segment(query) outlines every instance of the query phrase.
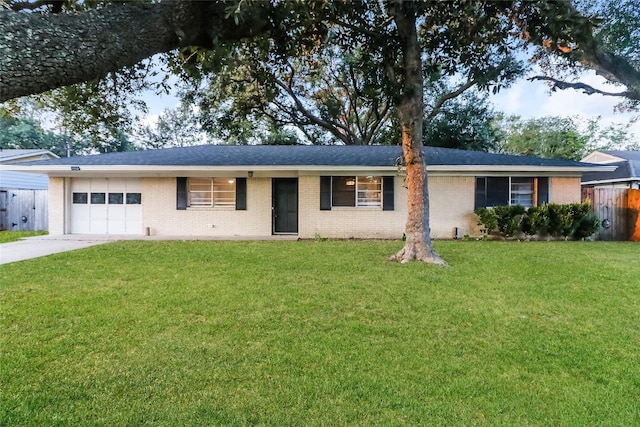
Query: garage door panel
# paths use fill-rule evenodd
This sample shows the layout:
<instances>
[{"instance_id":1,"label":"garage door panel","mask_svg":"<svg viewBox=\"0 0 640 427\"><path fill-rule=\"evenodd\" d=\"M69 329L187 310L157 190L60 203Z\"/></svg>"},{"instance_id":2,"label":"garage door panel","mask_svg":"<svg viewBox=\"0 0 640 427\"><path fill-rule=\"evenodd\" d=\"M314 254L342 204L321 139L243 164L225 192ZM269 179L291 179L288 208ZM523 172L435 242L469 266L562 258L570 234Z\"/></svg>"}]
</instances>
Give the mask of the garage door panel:
<instances>
[{"instance_id":1,"label":"garage door panel","mask_svg":"<svg viewBox=\"0 0 640 427\"><path fill-rule=\"evenodd\" d=\"M111 218L108 222L108 228L109 234L139 234L137 233L127 233L127 222L124 220L111 220Z\"/></svg>"},{"instance_id":2,"label":"garage door panel","mask_svg":"<svg viewBox=\"0 0 640 427\"><path fill-rule=\"evenodd\" d=\"M125 229L124 234L141 234L143 233L142 228L142 221L132 221L130 220L125 223Z\"/></svg>"},{"instance_id":3,"label":"garage door panel","mask_svg":"<svg viewBox=\"0 0 640 427\"><path fill-rule=\"evenodd\" d=\"M127 211L125 205L109 205L108 210L108 229L110 234L126 234Z\"/></svg>"},{"instance_id":4,"label":"garage door panel","mask_svg":"<svg viewBox=\"0 0 640 427\"><path fill-rule=\"evenodd\" d=\"M74 179L73 182L73 191L82 192L90 192L91 190L91 180L87 179Z\"/></svg>"},{"instance_id":5,"label":"garage door panel","mask_svg":"<svg viewBox=\"0 0 640 427\"><path fill-rule=\"evenodd\" d=\"M87 234L91 232L91 223L88 219L84 220L80 219L77 219L72 222L72 226L71 233L74 234Z\"/></svg>"},{"instance_id":6,"label":"garage door panel","mask_svg":"<svg viewBox=\"0 0 640 427\"><path fill-rule=\"evenodd\" d=\"M92 218L90 222L90 234L110 234L107 225L107 220L105 219L101 220Z\"/></svg>"},{"instance_id":7,"label":"garage door panel","mask_svg":"<svg viewBox=\"0 0 640 427\"><path fill-rule=\"evenodd\" d=\"M107 215L110 220L126 220L128 211L124 205L109 205Z\"/></svg>"},{"instance_id":8,"label":"garage door panel","mask_svg":"<svg viewBox=\"0 0 640 427\"><path fill-rule=\"evenodd\" d=\"M71 186L72 196L70 213L71 217L71 233L108 234L142 234L142 224L141 193L142 183L140 179L73 179Z\"/></svg>"},{"instance_id":9,"label":"garage door panel","mask_svg":"<svg viewBox=\"0 0 640 427\"><path fill-rule=\"evenodd\" d=\"M92 179L91 182L91 191L94 192L104 192L108 191L109 187L109 180L105 179Z\"/></svg>"}]
</instances>

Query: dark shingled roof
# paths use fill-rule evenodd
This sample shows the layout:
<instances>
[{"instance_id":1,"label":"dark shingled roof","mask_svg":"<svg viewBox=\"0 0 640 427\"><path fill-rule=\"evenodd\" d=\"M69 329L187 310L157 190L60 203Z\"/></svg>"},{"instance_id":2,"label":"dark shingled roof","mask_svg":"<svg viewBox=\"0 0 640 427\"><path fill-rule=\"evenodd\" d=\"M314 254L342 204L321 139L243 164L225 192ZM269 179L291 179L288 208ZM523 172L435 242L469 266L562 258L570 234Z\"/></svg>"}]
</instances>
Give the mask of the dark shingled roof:
<instances>
[{"instance_id":1,"label":"dark shingled roof","mask_svg":"<svg viewBox=\"0 0 640 427\"><path fill-rule=\"evenodd\" d=\"M216 145L203 145L199 146L174 148L73 157L39 161L28 163L34 165L82 165L105 166L114 165L125 166L285 166L396 166L402 155L401 146L270 146L266 145L248 146ZM573 167L584 167L588 164L567 160L548 159L431 147L425 147L427 165L469 165Z\"/></svg>"},{"instance_id":2,"label":"dark shingled roof","mask_svg":"<svg viewBox=\"0 0 640 427\"><path fill-rule=\"evenodd\" d=\"M617 170L610 172L588 172L583 174L582 182L605 181L609 181L613 180L617 181L634 180L640 180L640 151L621 151L607 150L601 152L627 160L606 164L612 166L617 166Z\"/></svg>"}]
</instances>

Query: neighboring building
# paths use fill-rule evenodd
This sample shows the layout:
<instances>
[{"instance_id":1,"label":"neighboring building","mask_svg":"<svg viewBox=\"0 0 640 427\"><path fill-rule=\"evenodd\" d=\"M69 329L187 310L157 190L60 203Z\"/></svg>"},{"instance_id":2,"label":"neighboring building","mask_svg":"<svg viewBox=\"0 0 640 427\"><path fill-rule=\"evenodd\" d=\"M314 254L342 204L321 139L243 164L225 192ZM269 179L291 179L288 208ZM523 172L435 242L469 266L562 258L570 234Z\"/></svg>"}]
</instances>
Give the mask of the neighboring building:
<instances>
[{"instance_id":1,"label":"neighboring building","mask_svg":"<svg viewBox=\"0 0 640 427\"><path fill-rule=\"evenodd\" d=\"M602 188L606 187L613 188L623 188L640 189L640 151L615 151L605 150L603 151L595 151L581 160L584 162L616 166L616 169L612 171L598 171L588 172L583 175L582 184L584 186Z\"/></svg>"},{"instance_id":2,"label":"neighboring building","mask_svg":"<svg viewBox=\"0 0 640 427\"><path fill-rule=\"evenodd\" d=\"M591 202L594 213L602 220L602 226L596 235L596 239L603 240L631 240L640 241L640 151L614 151L605 150L592 152L581 161L617 167L611 171L595 171L584 173L582 180L582 198Z\"/></svg>"},{"instance_id":3,"label":"neighboring building","mask_svg":"<svg viewBox=\"0 0 640 427\"><path fill-rule=\"evenodd\" d=\"M47 198L48 182L48 175L1 170L0 175L0 230L17 230L24 231L47 230L48 212L48 202ZM32 149L0 149L0 164L16 163L58 158L58 156L48 150Z\"/></svg>"},{"instance_id":4,"label":"neighboring building","mask_svg":"<svg viewBox=\"0 0 640 427\"><path fill-rule=\"evenodd\" d=\"M339 238L400 238L404 232L407 215L407 192L403 185L402 149L398 146L240 146L210 145L47 160L23 166L12 165L11 169L49 174L50 179L49 234L132 234L214 236L268 236L274 234L292 234L302 238L324 237ZM613 169L571 161L544 159L429 147L425 149L429 175L431 236L439 239L481 235L474 208L508 204L536 205L547 202L568 203L580 201L580 181L583 171Z\"/></svg>"}]
</instances>

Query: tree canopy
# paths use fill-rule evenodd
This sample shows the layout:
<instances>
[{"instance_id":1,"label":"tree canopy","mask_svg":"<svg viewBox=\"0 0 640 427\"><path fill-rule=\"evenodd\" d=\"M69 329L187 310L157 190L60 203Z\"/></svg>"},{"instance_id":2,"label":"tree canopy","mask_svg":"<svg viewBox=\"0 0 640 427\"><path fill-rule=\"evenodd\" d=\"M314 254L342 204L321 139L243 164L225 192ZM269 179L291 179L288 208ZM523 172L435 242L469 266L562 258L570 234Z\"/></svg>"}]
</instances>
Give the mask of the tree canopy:
<instances>
[{"instance_id":1,"label":"tree canopy","mask_svg":"<svg viewBox=\"0 0 640 427\"><path fill-rule=\"evenodd\" d=\"M445 104L439 112L429 120L425 121L424 145L435 146L458 149L481 151L496 151L504 136L503 132L500 126L499 115L490 104L487 97L476 91L470 91Z\"/></svg>"},{"instance_id":2,"label":"tree canopy","mask_svg":"<svg viewBox=\"0 0 640 427\"><path fill-rule=\"evenodd\" d=\"M504 137L498 145L498 151L509 154L524 155L548 158L579 160L594 150L599 149L611 149L626 150L635 149L638 145L638 141L633 141L625 127L611 125L607 126L602 125L599 118L592 119L585 123L581 123L578 117L545 117L523 120L518 117L509 117L503 120Z\"/></svg>"},{"instance_id":3,"label":"tree canopy","mask_svg":"<svg viewBox=\"0 0 640 427\"><path fill-rule=\"evenodd\" d=\"M626 108L637 108L640 103L640 31L640 9L635 0L604 1L592 0L577 0L560 2L537 2L536 7L540 8L542 18L548 20L549 24L539 26L537 21L526 18L521 20L525 36L536 49L534 58L542 67L545 74L531 78L548 81L553 90L575 89L587 94L599 94L620 97ZM596 88L579 81L578 70L591 69L622 90L605 90Z\"/></svg>"}]
</instances>

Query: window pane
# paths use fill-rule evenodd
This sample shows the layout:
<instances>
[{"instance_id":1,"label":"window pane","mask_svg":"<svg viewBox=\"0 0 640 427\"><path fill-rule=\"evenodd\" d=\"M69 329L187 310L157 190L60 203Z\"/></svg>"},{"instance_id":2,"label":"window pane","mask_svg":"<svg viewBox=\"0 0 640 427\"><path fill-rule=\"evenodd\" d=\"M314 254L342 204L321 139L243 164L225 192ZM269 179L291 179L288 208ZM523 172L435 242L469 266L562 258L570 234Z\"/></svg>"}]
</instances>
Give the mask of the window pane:
<instances>
[{"instance_id":1,"label":"window pane","mask_svg":"<svg viewBox=\"0 0 640 427\"><path fill-rule=\"evenodd\" d=\"M86 193L73 193L73 204L87 204L88 202L88 194Z\"/></svg>"},{"instance_id":2,"label":"window pane","mask_svg":"<svg viewBox=\"0 0 640 427\"><path fill-rule=\"evenodd\" d=\"M217 207L235 207L236 187L236 180L233 178L213 178L213 205Z\"/></svg>"},{"instance_id":3,"label":"window pane","mask_svg":"<svg viewBox=\"0 0 640 427\"><path fill-rule=\"evenodd\" d=\"M190 178L188 187L189 189L189 206L196 207L210 207L213 205L212 186L212 180L209 178L202 179L198 178Z\"/></svg>"},{"instance_id":4,"label":"window pane","mask_svg":"<svg viewBox=\"0 0 640 427\"><path fill-rule=\"evenodd\" d=\"M541 177L537 179L537 185L538 189L537 194L537 201L536 206L540 206L549 202L549 177Z\"/></svg>"},{"instance_id":5,"label":"window pane","mask_svg":"<svg viewBox=\"0 0 640 427\"><path fill-rule=\"evenodd\" d=\"M109 193L108 198L108 203L111 204L123 204L123 193Z\"/></svg>"},{"instance_id":6,"label":"window pane","mask_svg":"<svg viewBox=\"0 0 640 427\"><path fill-rule=\"evenodd\" d=\"M527 208L533 206L533 197L534 191L533 178L525 178L515 177L511 179L511 205L521 205Z\"/></svg>"},{"instance_id":7,"label":"window pane","mask_svg":"<svg viewBox=\"0 0 640 427\"><path fill-rule=\"evenodd\" d=\"M373 206L377 207L381 206L382 178L380 177L366 176L368 177L357 177L357 206L366 206L370 207Z\"/></svg>"},{"instance_id":8,"label":"window pane","mask_svg":"<svg viewBox=\"0 0 640 427\"><path fill-rule=\"evenodd\" d=\"M510 198L509 179L508 177L486 177L486 207L503 206L509 205Z\"/></svg>"},{"instance_id":9,"label":"window pane","mask_svg":"<svg viewBox=\"0 0 640 427\"><path fill-rule=\"evenodd\" d=\"M105 204L105 193L91 193L91 204Z\"/></svg>"},{"instance_id":10,"label":"window pane","mask_svg":"<svg viewBox=\"0 0 640 427\"><path fill-rule=\"evenodd\" d=\"M487 208L486 193L487 195L486 182L486 177L476 177L475 201L474 205L475 209L483 208Z\"/></svg>"},{"instance_id":11,"label":"window pane","mask_svg":"<svg viewBox=\"0 0 640 427\"><path fill-rule=\"evenodd\" d=\"M141 204L141 193L127 193L126 196L126 204L131 205L137 205Z\"/></svg>"},{"instance_id":12,"label":"window pane","mask_svg":"<svg viewBox=\"0 0 640 427\"><path fill-rule=\"evenodd\" d=\"M345 177L334 176L332 179L332 206L355 206L356 181L355 176Z\"/></svg>"},{"instance_id":13,"label":"window pane","mask_svg":"<svg viewBox=\"0 0 640 427\"><path fill-rule=\"evenodd\" d=\"M191 178L188 185L189 191L189 206L194 207L235 207L236 197L236 178Z\"/></svg>"}]
</instances>

